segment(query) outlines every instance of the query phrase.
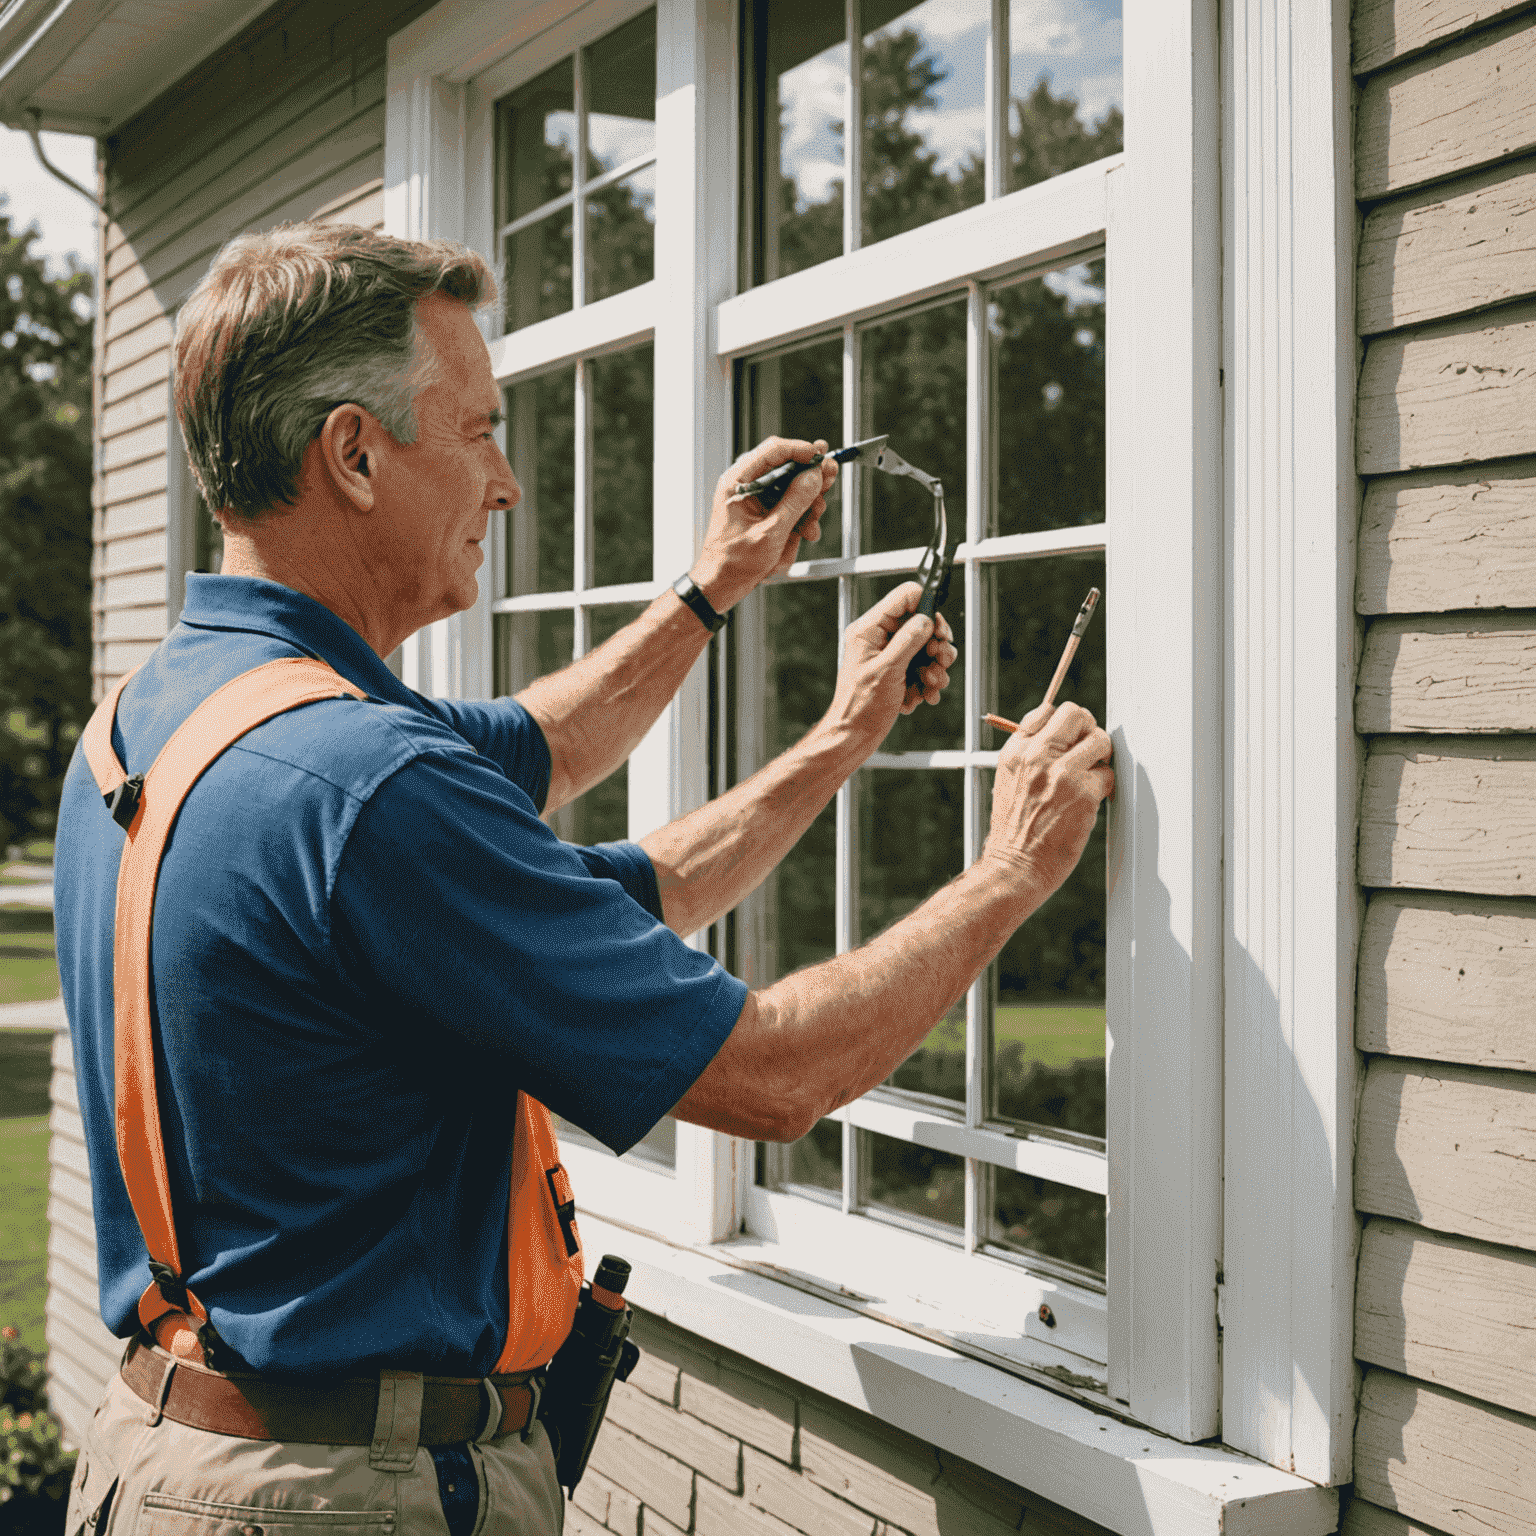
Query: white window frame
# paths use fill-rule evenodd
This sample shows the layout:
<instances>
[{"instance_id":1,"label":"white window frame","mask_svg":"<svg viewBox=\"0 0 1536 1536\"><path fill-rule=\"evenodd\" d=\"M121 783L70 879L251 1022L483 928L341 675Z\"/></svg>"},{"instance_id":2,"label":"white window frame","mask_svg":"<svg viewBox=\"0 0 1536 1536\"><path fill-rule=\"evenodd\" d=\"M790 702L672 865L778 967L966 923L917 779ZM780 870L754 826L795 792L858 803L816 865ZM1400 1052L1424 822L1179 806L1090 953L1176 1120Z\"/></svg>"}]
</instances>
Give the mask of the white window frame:
<instances>
[{"instance_id":1,"label":"white window frame","mask_svg":"<svg viewBox=\"0 0 1536 1536\"><path fill-rule=\"evenodd\" d=\"M1217 0L1128 0L1125 22L1126 162L998 198L949 222L972 221L961 270L923 229L774 284L781 297L804 278L804 334L880 310L892 280L912 299L915 264L893 279L882 257L930 262L930 292L1014 266L1020 254L1108 248L1109 582L1110 704L1119 786L1110 821L1109 1260L1106 1391L1078 1393L1187 1443L1217 1434L1219 1407L1253 1427L1244 1447L1278 1466L1298 1466L1297 1444L1323 1445L1322 1482L1347 1462L1350 1421L1336 1394L1308 1389L1347 1370L1336 1197L1325 1230L1303 1218L1226 1256L1228 1350L1240 1278L1246 1376L1219 1367L1217 1310L1223 1211L1223 1053L1234 1033L1223 1036L1223 955L1234 947L1222 882L1223 829L1261 809L1226 761L1260 706L1223 699L1233 615L1223 604L1225 483L1223 479L1221 165ZM600 347L654 337L657 400L666 400L666 497L688 468L692 501L655 525L655 590L691 562L707 523L710 494L731 442L731 362L765 332L763 289L737 296L737 12L733 0L658 0L657 268L666 285L651 284L492 342L498 370L509 379ZM389 41L385 227L398 235L453 237L492 251L492 103L514 84L642 9L637 3L446 0ZM753 1246L737 1237L752 1178L751 1145L679 1125L674 1179L571 1149L572 1177L593 1211L666 1240L684 1272L688 1247L807 1286L791 1241ZM632 837L701 804L707 791L706 680L701 665L630 763ZM489 561L478 606L408 641L404 675L423 691L483 698L491 692ZM1266 81L1261 113L1334 83L1348 40L1315 18L1305 25L1320 55L1252 65ZM1255 1231L1273 1179L1246 1127L1226 1125L1228 1230ZM1248 1042L1244 1102L1314 1084L1321 1057L1287 1061ZM1338 180L1337 104L1295 153L1304 170ZM1304 1322L1300 1281L1260 1277L1253 1265L1295 1276L1318 1273L1317 1240L1335 1287L1321 1321ZM1347 1203L1348 1138L1332 1140L1323 1161L1289 1182L1293 1201L1331 1179ZM1337 313L1337 240L1327 265L1293 281L1286 314L1300 316L1332 279L1327 314ZM1323 611L1288 570L1280 587L1289 625ZM1320 888L1334 900L1338 867L1309 863L1292 909ZM675 1322L722 1339L732 1330L703 1305ZM1276 1433L1264 1405L1284 1391L1300 1433ZM1319 709L1286 718L1281 757L1319 721ZM1269 174L1273 144L1254 150L1243 188ZM1304 220L1289 203L1273 225L1278 245ZM1328 633L1337 629L1337 569L1326 584ZM1337 1009L1315 1032L1338 1055ZM1295 420L1269 431L1294 449L1301 439ZM1299 1390L1286 1371L1304 1356L1309 1373ZM1257 30L1260 0L1225 0L1251 14ZM1243 644L1273 641L1245 620ZM1328 390L1320 390L1308 420L1327 413ZM1023 1402L1055 1401L1022 1383Z\"/></svg>"}]
</instances>

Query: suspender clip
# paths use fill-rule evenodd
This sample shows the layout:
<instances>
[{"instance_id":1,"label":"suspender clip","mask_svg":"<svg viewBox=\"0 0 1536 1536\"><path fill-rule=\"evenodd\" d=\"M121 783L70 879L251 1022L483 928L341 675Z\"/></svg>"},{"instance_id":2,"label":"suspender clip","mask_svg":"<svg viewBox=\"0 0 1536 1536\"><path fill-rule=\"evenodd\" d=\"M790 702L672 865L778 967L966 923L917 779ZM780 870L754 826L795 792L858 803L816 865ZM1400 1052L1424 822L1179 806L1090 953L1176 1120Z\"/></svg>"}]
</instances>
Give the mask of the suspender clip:
<instances>
[{"instance_id":1,"label":"suspender clip","mask_svg":"<svg viewBox=\"0 0 1536 1536\"><path fill-rule=\"evenodd\" d=\"M138 809L144 785L145 776L141 773L128 778L109 795L104 798L113 820L126 830L130 828Z\"/></svg>"},{"instance_id":2,"label":"suspender clip","mask_svg":"<svg viewBox=\"0 0 1536 1536\"><path fill-rule=\"evenodd\" d=\"M154 1282L162 1297L174 1308L190 1315L192 1310L185 1283L167 1264L150 1258L148 1262Z\"/></svg>"}]
</instances>

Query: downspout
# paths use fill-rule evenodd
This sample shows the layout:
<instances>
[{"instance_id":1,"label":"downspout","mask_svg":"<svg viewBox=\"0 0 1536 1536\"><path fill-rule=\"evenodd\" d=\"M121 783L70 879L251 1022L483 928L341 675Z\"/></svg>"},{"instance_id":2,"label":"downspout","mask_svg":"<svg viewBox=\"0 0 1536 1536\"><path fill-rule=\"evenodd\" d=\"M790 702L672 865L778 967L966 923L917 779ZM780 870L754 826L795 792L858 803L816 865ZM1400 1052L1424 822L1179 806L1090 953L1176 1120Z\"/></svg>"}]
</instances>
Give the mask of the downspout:
<instances>
[{"instance_id":1,"label":"downspout","mask_svg":"<svg viewBox=\"0 0 1536 1536\"><path fill-rule=\"evenodd\" d=\"M104 204L92 193L49 160L41 142L40 133L41 114L36 108L27 110L28 131L37 159L42 167L58 180L88 200L98 211L105 212Z\"/></svg>"}]
</instances>

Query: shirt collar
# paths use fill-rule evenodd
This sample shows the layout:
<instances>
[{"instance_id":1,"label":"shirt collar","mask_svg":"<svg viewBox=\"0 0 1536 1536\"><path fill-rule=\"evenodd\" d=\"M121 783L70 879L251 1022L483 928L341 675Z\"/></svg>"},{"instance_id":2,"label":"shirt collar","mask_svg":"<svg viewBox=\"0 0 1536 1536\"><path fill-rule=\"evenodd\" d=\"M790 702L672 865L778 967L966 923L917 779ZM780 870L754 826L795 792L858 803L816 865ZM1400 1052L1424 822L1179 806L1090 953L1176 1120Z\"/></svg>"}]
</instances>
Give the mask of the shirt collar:
<instances>
[{"instance_id":1,"label":"shirt collar","mask_svg":"<svg viewBox=\"0 0 1536 1536\"><path fill-rule=\"evenodd\" d=\"M422 700L399 680L361 635L332 611L303 593L264 578L188 573L181 622L195 628L265 634L322 660L371 696L420 707Z\"/></svg>"}]
</instances>

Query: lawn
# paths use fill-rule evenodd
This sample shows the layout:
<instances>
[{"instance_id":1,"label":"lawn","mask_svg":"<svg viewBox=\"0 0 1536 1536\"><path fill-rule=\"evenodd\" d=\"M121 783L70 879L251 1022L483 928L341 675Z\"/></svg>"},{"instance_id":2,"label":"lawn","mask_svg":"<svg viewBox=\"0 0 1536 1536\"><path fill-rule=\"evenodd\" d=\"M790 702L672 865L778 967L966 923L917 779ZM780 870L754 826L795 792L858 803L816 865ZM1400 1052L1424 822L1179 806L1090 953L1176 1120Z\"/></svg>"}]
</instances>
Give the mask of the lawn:
<instances>
[{"instance_id":1,"label":"lawn","mask_svg":"<svg viewBox=\"0 0 1536 1536\"><path fill-rule=\"evenodd\" d=\"M0 1004L39 1001L59 996L60 989L55 956L52 911L42 908L20 907L0 907Z\"/></svg>"},{"instance_id":2,"label":"lawn","mask_svg":"<svg viewBox=\"0 0 1536 1536\"><path fill-rule=\"evenodd\" d=\"M1105 1010L1103 1004L1046 1004L1038 1005L999 1005L995 1011L995 1037L998 1048L1014 1041L1021 1043L1026 1061L1036 1061L1048 1068L1063 1068L1078 1060L1102 1059L1105 1053ZM936 1026L923 1045L926 1052L964 1056L965 1026L963 1006Z\"/></svg>"},{"instance_id":3,"label":"lawn","mask_svg":"<svg viewBox=\"0 0 1536 1536\"><path fill-rule=\"evenodd\" d=\"M18 1327L22 1342L39 1353L45 1349L43 1324L46 1277L48 1170L48 1092L52 1033L48 1031L0 1030L0 1322Z\"/></svg>"}]
</instances>

